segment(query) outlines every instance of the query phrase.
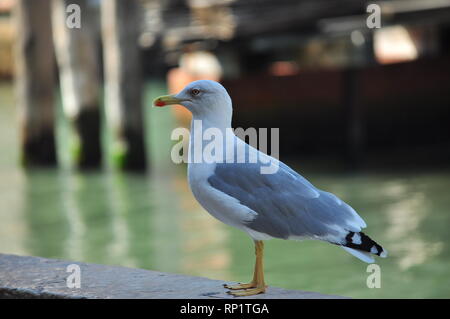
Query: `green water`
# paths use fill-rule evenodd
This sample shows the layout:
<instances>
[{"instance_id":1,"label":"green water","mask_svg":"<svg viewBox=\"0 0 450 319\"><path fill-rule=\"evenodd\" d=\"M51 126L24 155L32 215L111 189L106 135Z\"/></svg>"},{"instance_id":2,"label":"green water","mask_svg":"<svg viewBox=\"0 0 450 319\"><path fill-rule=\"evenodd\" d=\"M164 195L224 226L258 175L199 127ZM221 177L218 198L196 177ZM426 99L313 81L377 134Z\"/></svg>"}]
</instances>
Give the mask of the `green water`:
<instances>
[{"instance_id":1,"label":"green water","mask_svg":"<svg viewBox=\"0 0 450 319\"><path fill-rule=\"evenodd\" d=\"M66 168L26 171L17 166L18 150L16 119L10 86L1 85L0 93L0 252L142 268L201 276L232 281L247 281L252 277L253 261L253 245L247 235L215 220L194 201L188 189L184 166L177 166L170 163L170 130L175 126L168 109L147 109L147 139L152 156L152 173L147 175L125 174L111 170L99 172L81 173ZM421 171L394 173L373 172L350 175L334 171L326 173L318 169L307 169L308 163L290 162L317 186L335 193L348 202L359 212L369 225L367 233L380 242L390 253L389 259L376 259L381 269L381 288L368 289L366 265L336 246L314 241L297 242L274 240L266 242L265 264L267 283L274 286L348 296L358 298L450 298L450 251L449 247L450 203L450 172ZM145 100L150 103L151 97L164 90L160 88L149 93ZM64 129L58 128L58 136L64 135Z\"/></svg>"}]
</instances>

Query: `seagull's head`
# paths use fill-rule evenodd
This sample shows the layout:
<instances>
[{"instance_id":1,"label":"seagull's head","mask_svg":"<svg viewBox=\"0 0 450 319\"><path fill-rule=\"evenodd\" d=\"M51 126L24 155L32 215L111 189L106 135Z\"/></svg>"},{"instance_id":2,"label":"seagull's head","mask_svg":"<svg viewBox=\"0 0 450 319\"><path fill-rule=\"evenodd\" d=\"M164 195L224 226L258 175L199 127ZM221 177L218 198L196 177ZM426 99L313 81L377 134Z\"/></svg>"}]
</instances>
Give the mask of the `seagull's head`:
<instances>
[{"instance_id":1,"label":"seagull's head","mask_svg":"<svg viewBox=\"0 0 450 319\"><path fill-rule=\"evenodd\" d=\"M231 118L232 110L232 104L231 99L225 88L217 82L209 80L199 80L190 83L181 91L178 94L161 96L154 100L154 106L161 107L168 105L172 105L179 104L187 108L195 116L199 118L204 118L212 115L215 117L221 117L225 116Z\"/></svg>"}]
</instances>

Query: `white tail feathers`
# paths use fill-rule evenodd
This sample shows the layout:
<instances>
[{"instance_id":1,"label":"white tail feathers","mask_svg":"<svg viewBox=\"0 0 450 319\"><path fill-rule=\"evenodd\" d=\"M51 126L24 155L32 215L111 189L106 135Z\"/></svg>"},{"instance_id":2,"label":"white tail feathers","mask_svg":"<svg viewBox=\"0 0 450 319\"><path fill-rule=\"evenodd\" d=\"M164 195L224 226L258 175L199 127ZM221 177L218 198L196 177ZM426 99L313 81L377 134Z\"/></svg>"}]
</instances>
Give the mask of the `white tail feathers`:
<instances>
[{"instance_id":1,"label":"white tail feathers","mask_svg":"<svg viewBox=\"0 0 450 319\"><path fill-rule=\"evenodd\" d=\"M341 246L342 248L348 252L362 261L366 262L367 263L374 263L374 258L367 252L365 252L351 248L343 246Z\"/></svg>"}]
</instances>

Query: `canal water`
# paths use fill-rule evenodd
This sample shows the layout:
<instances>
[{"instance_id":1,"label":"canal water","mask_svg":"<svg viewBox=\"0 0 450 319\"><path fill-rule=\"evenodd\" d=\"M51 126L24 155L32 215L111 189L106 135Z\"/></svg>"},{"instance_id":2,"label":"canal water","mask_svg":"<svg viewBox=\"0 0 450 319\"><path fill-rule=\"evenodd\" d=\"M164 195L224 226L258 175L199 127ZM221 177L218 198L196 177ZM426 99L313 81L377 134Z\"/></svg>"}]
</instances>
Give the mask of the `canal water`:
<instances>
[{"instance_id":1,"label":"canal water","mask_svg":"<svg viewBox=\"0 0 450 319\"><path fill-rule=\"evenodd\" d=\"M1 84L0 92L0 253L38 256L104 264L117 265L193 275L232 281L248 281L252 275L254 258L252 241L243 233L215 220L194 201L186 182L186 166L172 164L170 160L170 132L175 125L169 109L146 108L147 140L151 154L152 170L147 174L127 174L108 169L97 172L82 173L72 170L65 163L64 168L25 171L18 164L18 136L17 123L10 85ZM361 298L450 298L450 231L450 173L428 169L409 171L389 172L381 170L349 174L338 170L323 169L300 160L290 160L290 164L317 186L338 195L353 206L368 223L366 233L373 237L389 251L389 258L376 260L380 273L381 288L369 288L367 282L369 275L367 265L336 246L314 241L297 242L280 240L266 242L265 262L266 282L274 286ZM65 162L66 134L63 126L58 125L58 136L61 162ZM146 98L147 103L164 88L148 92Z\"/></svg>"}]
</instances>

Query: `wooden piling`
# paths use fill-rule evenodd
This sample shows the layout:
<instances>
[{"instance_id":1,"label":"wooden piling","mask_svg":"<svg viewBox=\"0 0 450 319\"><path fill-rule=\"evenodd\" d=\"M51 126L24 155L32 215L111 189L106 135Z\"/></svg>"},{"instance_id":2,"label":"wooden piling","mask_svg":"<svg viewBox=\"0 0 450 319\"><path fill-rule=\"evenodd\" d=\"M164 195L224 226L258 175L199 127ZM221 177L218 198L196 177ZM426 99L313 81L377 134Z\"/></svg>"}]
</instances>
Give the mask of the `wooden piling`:
<instances>
[{"instance_id":1,"label":"wooden piling","mask_svg":"<svg viewBox=\"0 0 450 319\"><path fill-rule=\"evenodd\" d=\"M146 168L146 160L144 142L142 99L142 87L140 55L138 40L142 9L138 0L125 1L117 0L103 0L101 4L101 12L105 86L105 109L108 126L113 136L113 142L111 154L115 165L128 170L140 170Z\"/></svg>"},{"instance_id":2,"label":"wooden piling","mask_svg":"<svg viewBox=\"0 0 450 319\"><path fill-rule=\"evenodd\" d=\"M73 160L76 166L83 168L97 167L101 165L100 107L99 63L97 53L99 48L100 34L99 12L97 8L87 4L88 0L52 0L52 12L53 34L56 56L59 68L60 80L60 87L64 114L68 119L76 136L77 144L72 146ZM66 22L71 12L65 12L70 4L78 5L80 9L80 28L67 26Z\"/></svg>"},{"instance_id":3,"label":"wooden piling","mask_svg":"<svg viewBox=\"0 0 450 319\"><path fill-rule=\"evenodd\" d=\"M54 57L51 33L50 12L50 0L35 1L31 0L17 0L13 13L16 25L15 62L15 82L21 129L21 151L22 163L27 166L55 165L57 161L56 157L54 127Z\"/></svg>"}]
</instances>

